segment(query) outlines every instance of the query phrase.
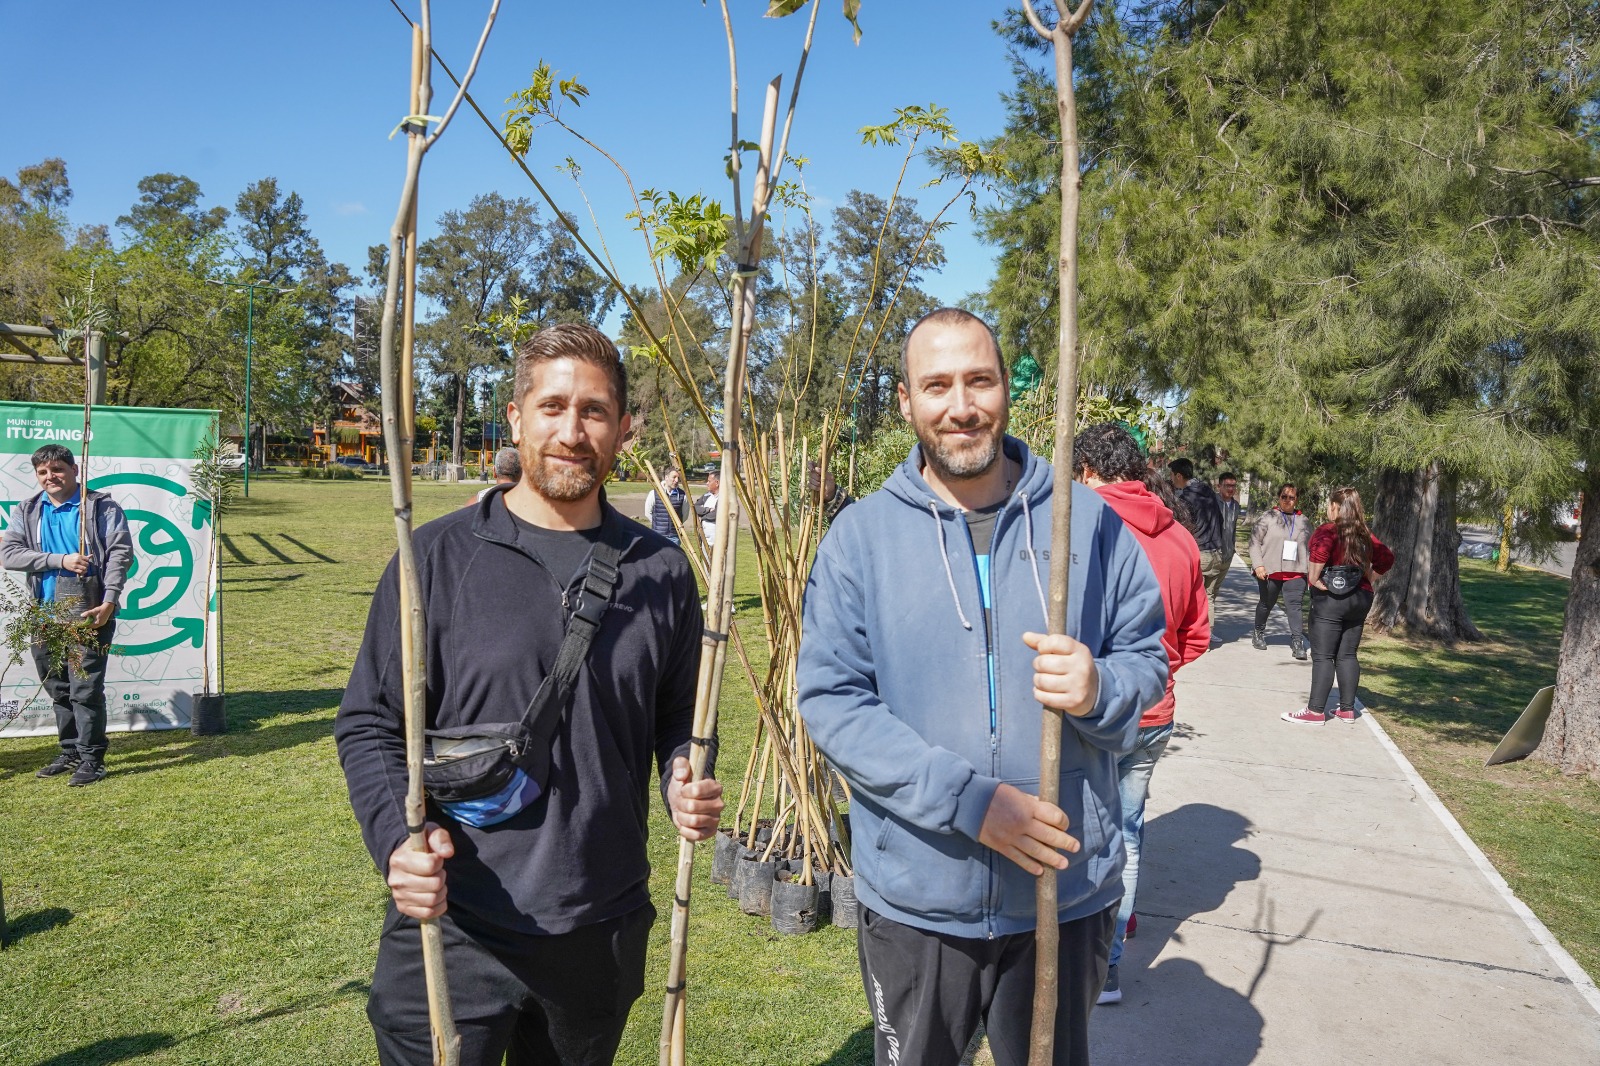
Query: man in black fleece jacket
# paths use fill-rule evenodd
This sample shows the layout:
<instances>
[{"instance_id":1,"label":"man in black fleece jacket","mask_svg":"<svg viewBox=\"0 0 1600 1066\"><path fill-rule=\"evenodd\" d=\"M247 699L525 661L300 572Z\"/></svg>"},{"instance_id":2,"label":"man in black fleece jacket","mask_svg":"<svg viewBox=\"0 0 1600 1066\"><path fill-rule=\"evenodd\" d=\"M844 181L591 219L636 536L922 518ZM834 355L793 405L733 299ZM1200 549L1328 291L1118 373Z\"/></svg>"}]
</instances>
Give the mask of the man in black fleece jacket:
<instances>
[{"instance_id":1,"label":"man in black fleece jacket","mask_svg":"<svg viewBox=\"0 0 1600 1066\"><path fill-rule=\"evenodd\" d=\"M669 810L682 836L697 841L714 833L722 810L721 785L712 778L689 782L688 758L703 623L695 581L683 553L607 505L600 485L628 428L625 375L614 345L592 326L562 325L543 330L519 350L509 420L523 460L523 480L417 530L416 551L426 614L428 728L518 721L556 657L595 542L623 545L619 579L552 745L550 773L541 793L504 821L479 827L457 819L430 799L427 853L407 850L397 565L391 561L374 596L364 639L334 729L363 839L392 891L368 1009L382 1063L424 1066L433 1060L416 919L439 916L464 1064L611 1063L632 1003L642 992L646 937L654 916L647 889L646 827L652 755Z\"/></svg>"}]
</instances>

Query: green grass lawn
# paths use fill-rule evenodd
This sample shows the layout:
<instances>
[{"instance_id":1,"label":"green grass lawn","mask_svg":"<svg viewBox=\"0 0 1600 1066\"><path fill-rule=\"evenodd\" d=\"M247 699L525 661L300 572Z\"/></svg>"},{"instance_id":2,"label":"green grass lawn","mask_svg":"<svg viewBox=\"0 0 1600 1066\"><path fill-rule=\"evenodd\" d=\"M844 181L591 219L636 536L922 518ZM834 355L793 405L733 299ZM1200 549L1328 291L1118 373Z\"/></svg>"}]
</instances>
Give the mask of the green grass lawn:
<instances>
[{"instance_id":1,"label":"green grass lawn","mask_svg":"<svg viewBox=\"0 0 1600 1066\"><path fill-rule=\"evenodd\" d=\"M1568 581L1525 568L1498 575L1489 563L1461 560L1463 593L1471 615L1488 640L1447 649L1390 638L1368 638L1362 646L1363 686L1385 729L1510 884L1592 977L1600 975L1600 801L1600 783L1564 776L1545 764L1526 761L1486 768L1482 765L1538 688L1554 683Z\"/></svg>"},{"instance_id":2,"label":"green grass lawn","mask_svg":"<svg viewBox=\"0 0 1600 1066\"><path fill-rule=\"evenodd\" d=\"M347 804L330 728L363 628L371 591L394 544L387 481L334 482L264 477L223 526L229 733L206 739L175 731L112 735L108 779L84 790L32 776L53 754L54 738L20 739L0 745L0 820L8 835L0 866L14 942L0 957L0 1062L12 1066L85 1066L115 1063L357 1064L376 1062L363 1010L387 892L369 861ZM692 1056L697 1063L868 1063L871 1057L852 934L829 928L804 938L781 938L761 919L747 917L706 881L708 844L700 852L691 938L689 1023ZM662 917L654 932L646 995L635 1008L619 1063L655 1062L676 836L658 808L652 824L653 899ZM742 772L755 712L738 667L730 671L723 702L724 775ZM467 500L478 485L418 484L417 515L426 521ZM745 573L740 592L754 593L754 573Z\"/></svg>"}]
</instances>

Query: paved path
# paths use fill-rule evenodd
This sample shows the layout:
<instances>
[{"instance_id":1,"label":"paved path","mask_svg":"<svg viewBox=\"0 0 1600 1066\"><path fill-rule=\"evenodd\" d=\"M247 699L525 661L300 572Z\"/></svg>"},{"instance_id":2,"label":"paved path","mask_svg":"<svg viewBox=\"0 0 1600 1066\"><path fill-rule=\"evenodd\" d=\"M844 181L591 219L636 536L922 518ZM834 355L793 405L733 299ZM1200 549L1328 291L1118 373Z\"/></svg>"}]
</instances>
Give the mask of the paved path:
<instances>
[{"instance_id":1,"label":"paved path","mask_svg":"<svg viewBox=\"0 0 1600 1066\"><path fill-rule=\"evenodd\" d=\"M1224 583L1217 629L1223 643L1179 675L1177 732L1154 774L1136 938L1129 941L1120 972L1125 1001L1094 1012L1095 1063L1212 1066L1373 1063L1574 1066L1600 1064L1600 995L1564 953L1547 950L1480 855L1476 853L1370 718L1315 727L1278 722L1278 713L1304 704L1310 665L1290 659L1281 606L1269 628L1271 648L1259 653L1248 642L1255 583L1237 567Z\"/></svg>"},{"instance_id":2,"label":"paved path","mask_svg":"<svg viewBox=\"0 0 1600 1066\"><path fill-rule=\"evenodd\" d=\"M1554 545L1551 554L1537 557L1531 556L1524 557L1525 549L1513 552L1513 563L1530 567L1561 577L1570 579L1575 565L1577 541L1562 541ZM1500 539L1499 531L1485 527L1460 526L1459 530L1465 542L1486 544L1498 550Z\"/></svg>"}]
</instances>

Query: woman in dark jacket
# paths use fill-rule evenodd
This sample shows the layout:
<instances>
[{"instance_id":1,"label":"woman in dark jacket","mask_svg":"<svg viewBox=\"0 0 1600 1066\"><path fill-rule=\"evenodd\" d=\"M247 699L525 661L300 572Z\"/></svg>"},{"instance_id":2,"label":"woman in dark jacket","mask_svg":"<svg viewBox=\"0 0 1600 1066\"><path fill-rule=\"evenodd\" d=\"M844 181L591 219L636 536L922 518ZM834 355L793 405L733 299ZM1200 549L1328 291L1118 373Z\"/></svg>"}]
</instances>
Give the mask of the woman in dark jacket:
<instances>
[{"instance_id":1,"label":"woman in dark jacket","mask_svg":"<svg viewBox=\"0 0 1600 1066\"><path fill-rule=\"evenodd\" d=\"M1346 486L1331 493L1327 514L1329 520L1311 535L1308 547L1308 579L1312 602L1309 633L1313 666L1310 700L1305 708L1281 715L1284 721L1306 724L1322 724L1334 717L1354 721L1359 669L1357 650L1373 598L1373 578L1387 572L1395 562L1393 552L1373 535L1367 526L1358 491ZM1336 675L1340 704L1333 716L1324 710Z\"/></svg>"}]
</instances>

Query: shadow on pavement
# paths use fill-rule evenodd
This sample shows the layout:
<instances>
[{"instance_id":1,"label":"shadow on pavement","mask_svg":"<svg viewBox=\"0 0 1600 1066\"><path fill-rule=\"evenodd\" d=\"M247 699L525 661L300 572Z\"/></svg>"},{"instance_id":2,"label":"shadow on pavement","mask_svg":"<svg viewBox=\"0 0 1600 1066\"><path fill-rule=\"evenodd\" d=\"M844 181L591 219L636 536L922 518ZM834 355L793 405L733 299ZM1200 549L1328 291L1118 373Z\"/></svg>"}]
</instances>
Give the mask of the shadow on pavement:
<instances>
[{"instance_id":1,"label":"shadow on pavement","mask_svg":"<svg viewBox=\"0 0 1600 1066\"><path fill-rule=\"evenodd\" d=\"M1240 1066L1253 1062L1260 1048L1264 1021L1248 996L1211 977L1200 962L1182 957L1161 958L1171 945L1185 945L1185 921L1218 910L1239 883L1258 880L1262 868L1258 855L1242 845L1252 824L1238 812L1196 802L1147 821L1141 870L1136 937L1127 941L1120 968L1123 1002L1096 1009L1091 1021L1091 1037L1097 1060L1183 1063L1187 1066ZM1252 991L1268 970L1277 941L1265 945L1259 966L1248 984Z\"/></svg>"}]
</instances>

